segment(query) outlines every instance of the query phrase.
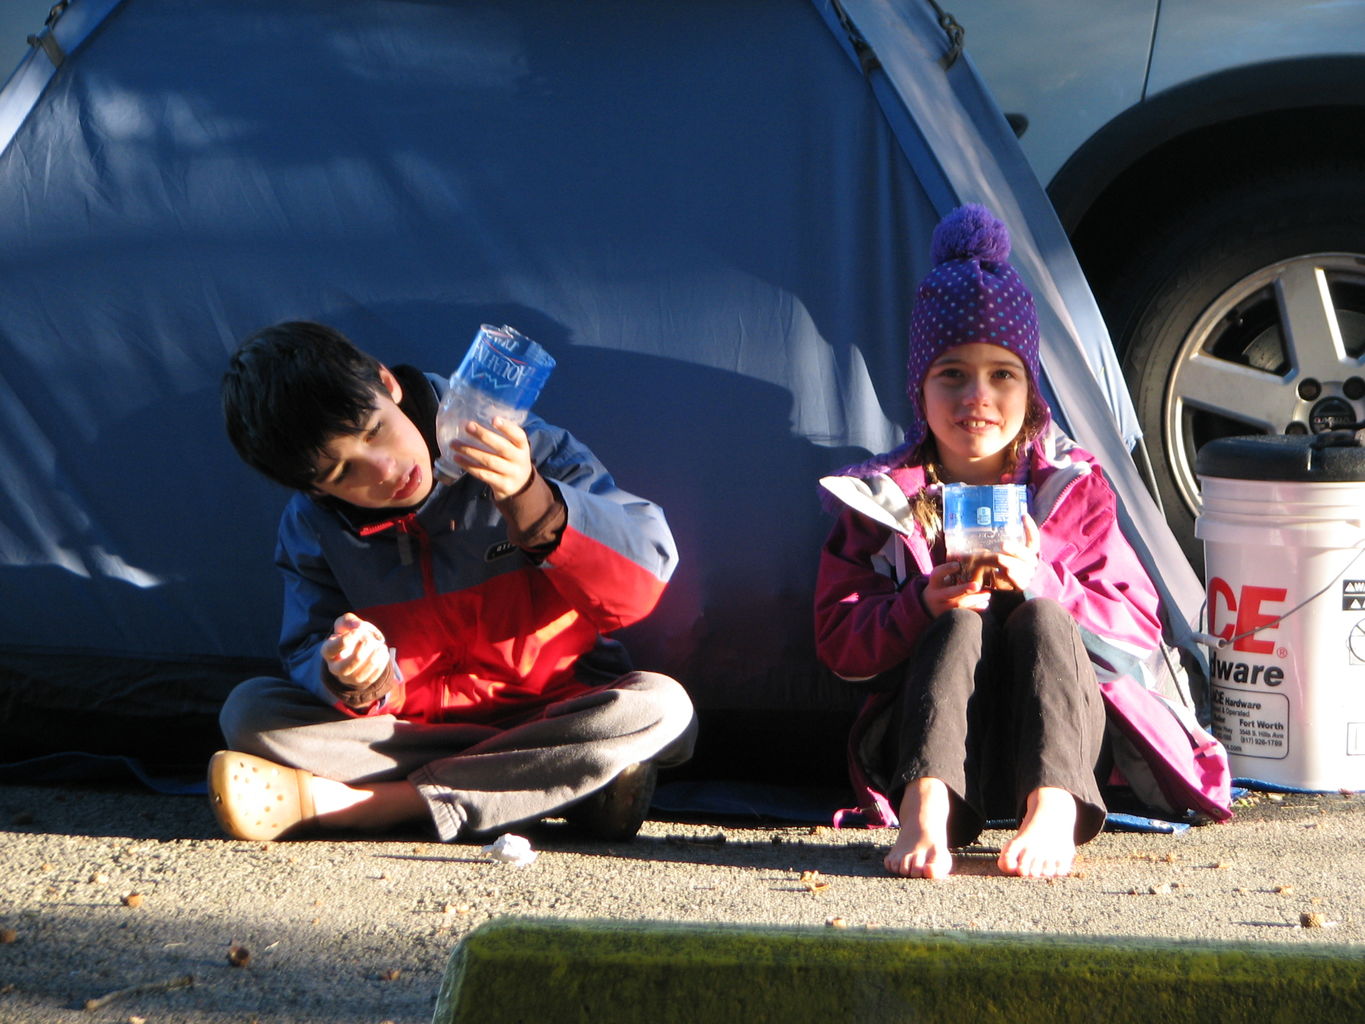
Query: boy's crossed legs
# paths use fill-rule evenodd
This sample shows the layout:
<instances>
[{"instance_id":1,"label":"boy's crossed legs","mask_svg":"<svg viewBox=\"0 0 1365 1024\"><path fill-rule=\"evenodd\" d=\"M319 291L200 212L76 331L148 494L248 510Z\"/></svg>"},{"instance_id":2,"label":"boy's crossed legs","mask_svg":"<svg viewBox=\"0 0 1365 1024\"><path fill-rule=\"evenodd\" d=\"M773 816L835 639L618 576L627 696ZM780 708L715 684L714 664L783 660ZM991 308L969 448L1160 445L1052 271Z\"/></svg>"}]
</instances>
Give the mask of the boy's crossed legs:
<instances>
[{"instance_id":1,"label":"boy's crossed legs","mask_svg":"<svg viewBox=\"0 0 1365 1024\"><path fill-rule=\"evenodd\" d=\"M671 678L635 671L610 684L541 708L511 726L410 723L387 715L352 718L324 705L293 684L277 679L253 679L233 690L219 719L231 750L266 759L271 764L246 766L249 759L217 754L210 771L211 794L221 823L230 834L263 839L250 814L239 814L245 795L260 799L261 779L233 777L268 773L269 798L290 806L263 829L280 832L279 823L380 830L429 817L442 841L498 830L570 809L611 839L634 833L646 808L653 772L634 768L637 764L678 765L690 756L695 736L695 717L685 690Z\"/></svg>"}]
</instances>

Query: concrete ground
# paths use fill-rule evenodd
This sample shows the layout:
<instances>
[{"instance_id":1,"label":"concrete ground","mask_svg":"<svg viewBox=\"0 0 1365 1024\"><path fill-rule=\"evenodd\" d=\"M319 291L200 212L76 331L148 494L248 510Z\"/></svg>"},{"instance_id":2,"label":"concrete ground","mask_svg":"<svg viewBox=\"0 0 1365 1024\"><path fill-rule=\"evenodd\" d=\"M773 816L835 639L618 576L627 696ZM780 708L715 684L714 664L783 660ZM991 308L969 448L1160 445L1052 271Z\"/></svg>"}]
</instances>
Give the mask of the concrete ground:
<instances>
[{"instance_id":1,"label":"concrete ground","mask_svg":"<svg viewBox=\"0 0 1365 1024\"><path fill-rule=\"evenodd\" d=\"M540 856L525 868L488 861L477 846L441 845L418 833L383 838L260 843L221 838L203 797L168 797L133 788L0 785L0 1023L58 1022L408 1024L429 1021L447 957L461 937L485 921L504 916L772 924L803 927L1162 938L1293 946L1325 944L1365 947L1365 795L1248 796L1233 822L1170 835L1107 832L1083 848L1075 876L1050 882L1002 878L993 857L1006 832L989 832L959 859L960 874L943 882L907 881L885 875L880 860L891 834L734 818L699 821L650 820L633 844L591 842L552 822L526 834Z\"/></svg>"}]
</instances>

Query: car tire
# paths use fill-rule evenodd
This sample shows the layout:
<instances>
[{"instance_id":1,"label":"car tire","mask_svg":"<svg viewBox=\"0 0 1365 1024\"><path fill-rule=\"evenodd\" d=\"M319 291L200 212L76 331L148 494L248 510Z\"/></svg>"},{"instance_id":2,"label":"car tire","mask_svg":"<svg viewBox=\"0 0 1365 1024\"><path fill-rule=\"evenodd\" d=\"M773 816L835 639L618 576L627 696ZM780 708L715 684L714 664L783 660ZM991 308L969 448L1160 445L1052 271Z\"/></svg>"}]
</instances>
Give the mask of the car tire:
<instances>
[{"instance_id":1,"label":"car tire","mask_svg":"<svg viewBox=\"0 0 1365 1024\"><path fill-rule=\"evenodd\" d=\"M1203 196L1192 194L1183 205L1147 222L1139 237L1108 239L1109 245L1129 248L1118 260L1110 249L1110 271L1094 288L1116 343L1144 436L1153 490L1191 563L1202 573L1203 550L1193 531L1199 504L1195 460L1198 448L1215 437L1327 429L1365 420L1365 202L1365 165L1282 170L1247 179ZM1340 351L1328 327L1335 321Z\"/></svg>"}]
</instances>

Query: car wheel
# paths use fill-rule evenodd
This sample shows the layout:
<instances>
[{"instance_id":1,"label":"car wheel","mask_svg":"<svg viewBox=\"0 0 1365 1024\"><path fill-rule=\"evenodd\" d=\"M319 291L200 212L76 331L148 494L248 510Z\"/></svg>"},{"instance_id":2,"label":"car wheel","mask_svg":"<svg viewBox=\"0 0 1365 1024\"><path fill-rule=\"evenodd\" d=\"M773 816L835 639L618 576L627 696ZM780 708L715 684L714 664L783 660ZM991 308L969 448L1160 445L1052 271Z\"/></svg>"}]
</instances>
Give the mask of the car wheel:
<instances>
[{"instance_id":1,"label":"car wheel","mask_svg":"<svg viewBox=\"0 0 1365 1024\"><path fill-rule=\"evenodd\" d=\"M1156 227L1152 243L1135 245L1124 269L1096 290L1119 348L1151 462L1154 490L1177 537L1195 567L1202 570L1203 550L1192 529L1199 509L1199 484L1195 471L1197 450L1212 439L1234 435L1319 432L1365 421L1365 219L1359 197L1365 185L1365 167L1267 175L1190 206Z\"/></svg>"}]
</instances>

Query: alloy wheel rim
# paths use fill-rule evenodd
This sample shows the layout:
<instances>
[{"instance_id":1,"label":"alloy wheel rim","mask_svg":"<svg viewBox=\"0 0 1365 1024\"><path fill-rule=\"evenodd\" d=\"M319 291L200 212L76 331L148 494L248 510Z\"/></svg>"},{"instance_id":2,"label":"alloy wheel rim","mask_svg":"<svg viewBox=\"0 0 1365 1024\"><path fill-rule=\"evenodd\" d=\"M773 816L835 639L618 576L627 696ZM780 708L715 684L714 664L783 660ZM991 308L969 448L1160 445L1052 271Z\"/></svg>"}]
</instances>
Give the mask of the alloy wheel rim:
<instances>
[{"instance_id":1,"label":"alloy wheel rim","mask_svg":"<svg viewBox=\"0 0 1365 1024\"><path fill-rule=\"evenodd\" d=\"M1239 434L1315 433L1365 419L1365 255L1326 251L1289 258L1255 271L1219 294L1190 329L1180 347L1166 383L1161 409L1165 458L1179 497L1192 515L1200 509L1198 480L1194 470L1197 450L1214 438Z\"/></svg>"}]
</instances>

